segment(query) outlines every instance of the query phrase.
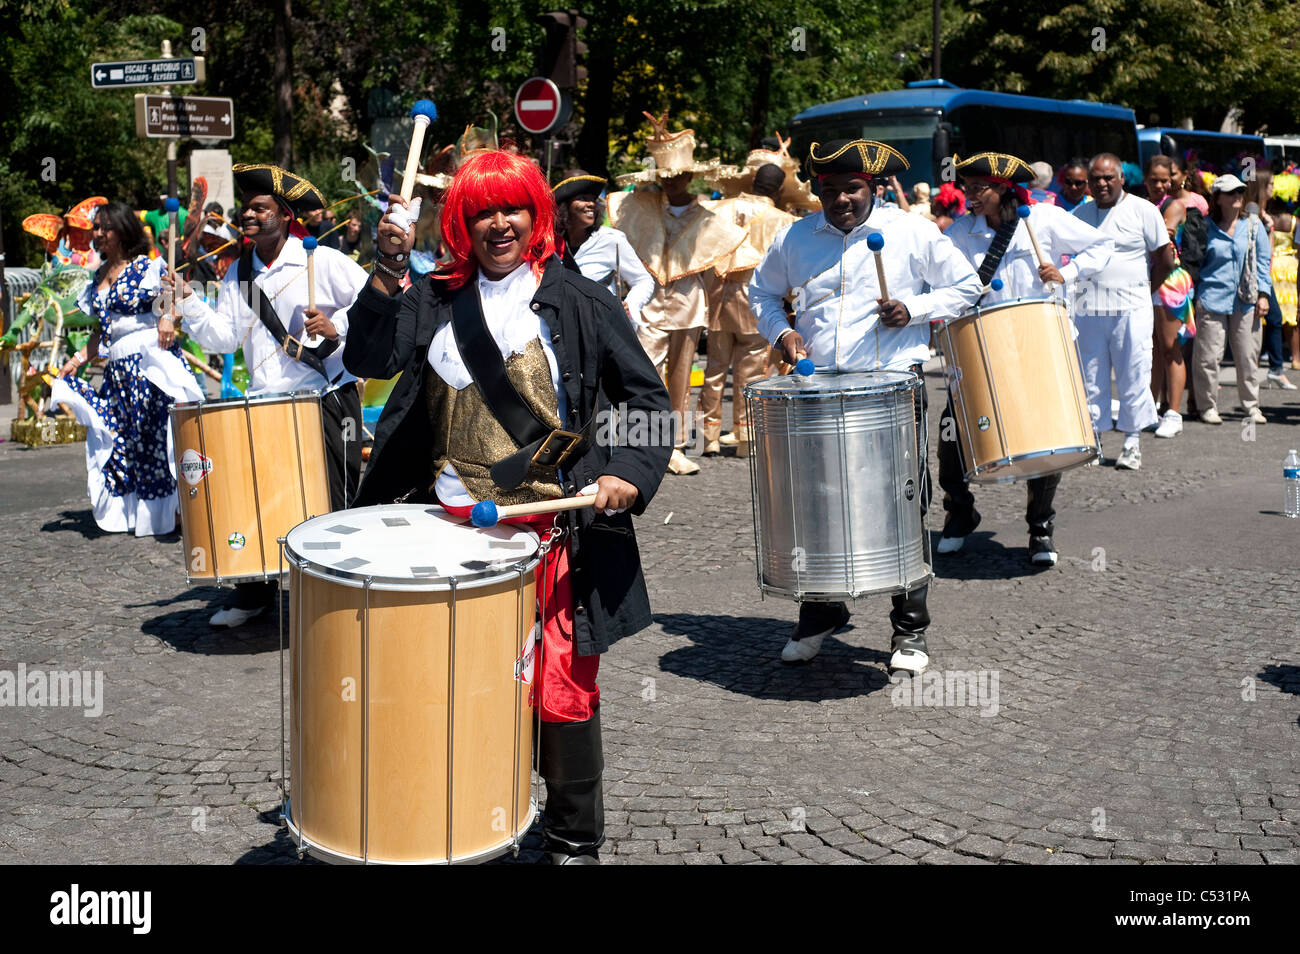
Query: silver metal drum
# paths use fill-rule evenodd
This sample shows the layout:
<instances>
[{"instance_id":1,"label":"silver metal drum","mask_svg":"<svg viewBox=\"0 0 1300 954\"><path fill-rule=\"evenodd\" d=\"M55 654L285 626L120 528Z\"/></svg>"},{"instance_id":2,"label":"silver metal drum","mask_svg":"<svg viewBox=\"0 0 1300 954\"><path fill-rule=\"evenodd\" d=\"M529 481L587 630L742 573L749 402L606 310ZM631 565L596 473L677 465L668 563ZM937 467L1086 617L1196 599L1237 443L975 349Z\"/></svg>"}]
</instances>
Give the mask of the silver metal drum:
<instances>
[{"instance_id":1,"label":"silver metal drum","mask_svg":"<svg viewBox=\"0 0 1300 954\"><path fill-rule=\"evenodd\" d=\"M759 589L764 593L796 600L841 600L913 590L932 578L919 499L917 421L921 382L912 372L881 372L775 377L751 384L744 391L753 435L750 460Z\"/></svg>"}]
</instances>

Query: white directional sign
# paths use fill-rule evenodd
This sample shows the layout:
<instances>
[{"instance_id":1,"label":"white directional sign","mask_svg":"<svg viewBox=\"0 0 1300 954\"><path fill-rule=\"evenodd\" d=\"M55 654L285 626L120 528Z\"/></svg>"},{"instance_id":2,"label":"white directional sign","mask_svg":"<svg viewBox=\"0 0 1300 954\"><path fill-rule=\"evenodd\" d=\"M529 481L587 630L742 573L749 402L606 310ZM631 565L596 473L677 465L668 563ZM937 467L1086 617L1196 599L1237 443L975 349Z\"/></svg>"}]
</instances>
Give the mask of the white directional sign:
<instances>
[{"instance_id":1,"label":"white directional sign","mask_svg":"<svg viewBox=\"0 0 1300 954\"><path fill-rule=\"evenodd\" d=\"M159 138L173 137L203 139L229 139L234 137L233 104L232 99L221 97L171 96L135 94L137 136Z\"/></svg>"},{"instance_id":2,"label":"white directional sign","mask_svg":"<svg viewBox=\"0 0 1300 954\"><path fill-rule=\"evenodd\" d=\"M109 88L131 86L158 86L199 83L205 79L204 57L188 58L170 58L151 60L93 63L91 68L92 88Z\"/></svg>"}]
</instances>

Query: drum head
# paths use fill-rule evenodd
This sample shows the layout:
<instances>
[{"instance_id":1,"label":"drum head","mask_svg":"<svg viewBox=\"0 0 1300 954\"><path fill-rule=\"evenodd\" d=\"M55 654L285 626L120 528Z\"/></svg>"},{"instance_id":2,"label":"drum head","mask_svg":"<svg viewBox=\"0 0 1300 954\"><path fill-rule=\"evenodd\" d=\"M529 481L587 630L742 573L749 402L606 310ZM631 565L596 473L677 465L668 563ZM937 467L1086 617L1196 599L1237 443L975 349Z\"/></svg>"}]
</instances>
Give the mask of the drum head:
<instances>
[{"instance_id":1,"label":"drum head","mask_svg":"<svg viewBox=\"0 0 1300 954\"><path fill-rule=\"evenodd\" d=\"M325 514L300 524L287 534L286 551L309 573L359 587L368 579L375 588L434 590L484 586L518 576L520 569L531 570L538 561L539 540L532 532L506 525L481 530L433 505L384 505Z\"/></svg>"},{"instance_id":2,"label":"drum head","mask_svg":"<svg viewBox=\"0 0 1300 954\"><path fill-rule=\"evenodd\" d=\"M839 374L819 372L809 377L794 375L771 377L746 386L746 393L758 397L770 395L780 395L784 397L825 397L831 394L885 392L907 387L920 381L911 371L876 371Z\"/></svg>"},{"instance_id":3,"label":"drum head","mask_svg":"<svg viewBox=\"0 0 1300 954\"><path fill-rule=\"evenodd\" d=\"M322 392L318 390L306 390L295 392L270 392L252 396L244 396L222 399L207 399L196 402L177 402L171 407L180 409L201 408L214 411L220 408L259 404L297 401L302 402L320 399Z\"/></svg>"}]
</instances>

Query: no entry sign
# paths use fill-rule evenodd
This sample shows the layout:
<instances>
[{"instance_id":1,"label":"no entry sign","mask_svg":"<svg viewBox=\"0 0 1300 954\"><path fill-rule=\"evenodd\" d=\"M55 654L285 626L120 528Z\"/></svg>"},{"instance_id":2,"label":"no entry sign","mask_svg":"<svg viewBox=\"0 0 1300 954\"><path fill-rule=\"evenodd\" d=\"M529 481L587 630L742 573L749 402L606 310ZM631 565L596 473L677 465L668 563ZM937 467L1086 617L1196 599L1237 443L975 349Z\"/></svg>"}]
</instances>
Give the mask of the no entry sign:
<instances>
[{"instance_id":1,"label":"no entry sign","mask_svg":"<svg viewBox=\"0 0 1300 954\"><path fill-rule=\"evenodd\" d=\"M529 134L538 135L548 132L560 122L563 100L560 90L551 80L541 77L534 77L524 82L517 91L514 104L515 116L521 128Z\"/></svg>"}]
</instances>

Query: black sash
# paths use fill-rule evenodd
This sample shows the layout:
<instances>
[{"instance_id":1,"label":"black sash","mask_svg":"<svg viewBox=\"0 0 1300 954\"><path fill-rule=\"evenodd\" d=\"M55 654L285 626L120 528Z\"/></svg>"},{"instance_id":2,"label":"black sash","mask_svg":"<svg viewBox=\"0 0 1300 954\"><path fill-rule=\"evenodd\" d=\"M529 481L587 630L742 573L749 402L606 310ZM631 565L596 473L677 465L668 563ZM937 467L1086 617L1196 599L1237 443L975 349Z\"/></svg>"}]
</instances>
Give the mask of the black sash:
<instances>
[{"instance_id":1,"label":"black sash","mask_svg":"<svg viewBox=\"0 0 1300 954\"><path fill-rule=\"evenodd\" d=\"M981 285L988 285L1006 252L1013 234L1018 223L1018 217L1013 217L1000 224L978 270Z\"/></svg>"},{"instance_id":2,"label":"black sash","mask_svg":"<svg viewBox=\"0 0 1300 954\"><path fill-rule=\"evenodd\" d=\"M452 327L460 355L488 408L520 450L492 465L489 470L493 482L504 490L513 490L523 482L531 464L559 467L580 456L590 445L589 433L595 416L579 434L552 428L540 418L523 398L508 377L504 360L487 327L478 296L477 285L472 279L455 293L452 303Z\"/></svg>"},{"instance_id":3,"label":"black sash","mask_svg":"<svg viewBox=\"0 0 1300 954\"><path fill-rule=\"evenodd\" d=\"M237 276L246 301L283 351L290 357L306 365L318 373L332 385L337 379L330 380L323 361L337 350L339 341L326 338L318 347L310 348L297 339L288 334L272 305L258 285L253 281L252 268L252 257L254 249L250 246L239 258Z\"/></svg>"}]
</instances>

